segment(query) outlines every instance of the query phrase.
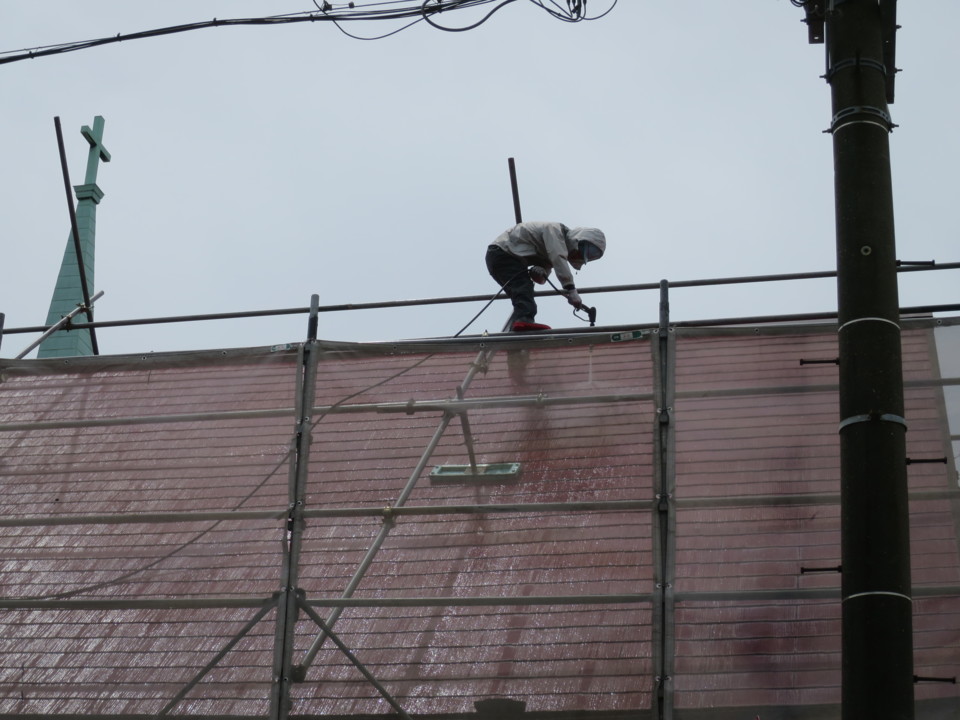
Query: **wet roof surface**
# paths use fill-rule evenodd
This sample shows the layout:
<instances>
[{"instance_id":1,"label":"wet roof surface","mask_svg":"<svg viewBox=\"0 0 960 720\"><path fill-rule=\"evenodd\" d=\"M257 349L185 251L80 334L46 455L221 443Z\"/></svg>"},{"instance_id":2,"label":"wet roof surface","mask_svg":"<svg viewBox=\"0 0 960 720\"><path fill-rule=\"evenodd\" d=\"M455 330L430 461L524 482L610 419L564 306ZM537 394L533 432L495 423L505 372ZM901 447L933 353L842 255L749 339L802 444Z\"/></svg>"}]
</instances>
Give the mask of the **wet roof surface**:
<instances>
[{"instance_id":1,"label":"wet roof surface","mask_svg":"<svg viewBox=\"0 0 960 720\"><path fill-rule=\"evenodd\" d=\"M676 333L667 414L661 406L658 344L649 337L621 343L604 334L533 344L529 352L466 344L445 348L322 345L311 408L299 413L301 358L296 350L265 349L63 361L13 361L0 365L0 714L267 715L270 711L281 588L292 582L302 600L290 657L300 674L289 690L291 716L383 714L393 709L352 661L365 668L410 715L473 713L479 700L520 699L528 712L646 712L655 701L657 675L669 670L664 689L675 709L766 708L764 720L839 703L839 575L800 569L839 565L839 500L836 365L799 360L836 357L835 333L808 328L791 333ZM960 570L955 465L949 461L910 466L916 672L925 676L955 676L960 655ZM951 455L930 330L903 333L910 457ZM468 472L471 448L478 464L519 463L518 474L476 478ZM287 524L298 466L303 474L303 523ZM956 700L956 685L918 685L920 701ZM658 451L663 425L669 425L666 452ZM436 466L454 473L433 479Z\"/></svg>"}]
</instances>

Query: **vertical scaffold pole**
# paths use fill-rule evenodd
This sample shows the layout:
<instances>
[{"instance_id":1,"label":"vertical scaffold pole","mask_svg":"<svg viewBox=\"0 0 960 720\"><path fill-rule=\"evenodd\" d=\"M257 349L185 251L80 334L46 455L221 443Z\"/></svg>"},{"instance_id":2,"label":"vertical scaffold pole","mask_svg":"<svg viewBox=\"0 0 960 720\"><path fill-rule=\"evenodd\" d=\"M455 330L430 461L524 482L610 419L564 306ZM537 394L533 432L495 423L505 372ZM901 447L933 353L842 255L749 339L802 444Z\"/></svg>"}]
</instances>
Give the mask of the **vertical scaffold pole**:
<instances>
[{"instance_id":1,"label":"vertical scaffold pole","mask_svg":"<svg viewBox=\"0 0 960 720\"><path fill-rule=\"evenodd\" d=\"M308 325L308 340L302 345L297 386L297 419L290 462L287 527L283 551L283 566L281 570L281 586L277 607L277 623L270 705L270 720L287 720L291 709L291 688L295 675L293 656L296 624L302 591L299 587L299 569L305 522L304 516L309 458L312 433L311 410L315 402L317 370L319 355L316 339L318 320L319 295L312 295Z\"/></svg>"},{"instance_id":2,"label":"vertical scaffold pole","mask_svg":"<svg viewBox=\"0 0 960 720\"><path fill-rule=\"evenodd\" d=\"M888 69L884 62L882 6L890 0L835 0L827 17L828 80L831 87L837 242L841 485L842 631L842 717L846 720L913 719L912 609L903 387L889 139L893 125L888 114Z\"/></svg>"},{"instance_id":3,"label":"vertical scaffold pole","mask_svg":"<svg viewBox=\"0 0 960 720\"><path fill-rule=\"evenodd\" d=\"M653 717L657 720L669 720L673 719L674 631L675 529L676 523L674 449L674 355L675 347L669 323L669 282L661 279L660 288L659 321L656 341L651 349L654 359L654 394L656 405L653 434L654 450L654 499L652 516L655 590L652 605L655 684L653 702Z\"/></svg>"}]
</instances>

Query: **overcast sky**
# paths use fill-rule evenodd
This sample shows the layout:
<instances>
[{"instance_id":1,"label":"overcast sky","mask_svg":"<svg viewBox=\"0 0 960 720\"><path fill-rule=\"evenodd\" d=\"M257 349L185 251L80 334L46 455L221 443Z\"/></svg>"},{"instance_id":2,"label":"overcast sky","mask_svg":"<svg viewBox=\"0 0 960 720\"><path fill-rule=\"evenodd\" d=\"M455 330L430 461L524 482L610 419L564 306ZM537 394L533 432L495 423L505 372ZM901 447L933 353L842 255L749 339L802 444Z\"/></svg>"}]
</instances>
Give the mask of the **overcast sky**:
<instances>
[{"instance_id":1,"label":"overcast sky","mask_svg":"<svg viewBox=\"0 0 960 720\"><path fill-rule=\"evenodd\" d=\"M73 184L81 184L88 150L79 130L102 114L111 162L100 168L95 286L106 293L95 309L98 321L308 306L312 292L326 305L494 293L482 259L486 245L514 222L507 159L516 158L524 219L597 226L608 234L608 255L576 277L581 287L824 270L835 268L829 88L824 81L824 47L808 44L802 12L786 0L693 0L683 3L622 0L608 16L594 22L562 23L525 1L507 5L474 31L447 34L420 23L386 39L367 42L348 38L330 23L208 29L0 65L3 129L0 308L9 328L44 324L69 229L53 119L61 116ZM957 169L960 147L957 130L960 4L953 0L900 3L896 95L892 150L899 259L958 262ZM0 6L0 50L7 51L212 19L311 10L314 4L255 0L134 3L127 0L19 0ZM97 335L104 354L299 342L306 336L305 316L102 331ZM673 291L670 308L674 320L835 310L834 281ZM453 335L482 307L475 304L322 314L320 336L341 341ZM658 315L656 292L586 295L601 324L653 323ZM901 276L901 305L957 302L956 270ZM559 327L579 325L562 298L541 299L538 320ZM467 332L499 331L510 309L498 301ZM400 25L365 22L345 26L354 33L373 37ZM0 356L13 357L33 338L8 334L0 347ZM481 12L445 13L449 25L469 25ZM591 15L607 9L610 0L588 0Z\"/></svg>"}]
</instances>

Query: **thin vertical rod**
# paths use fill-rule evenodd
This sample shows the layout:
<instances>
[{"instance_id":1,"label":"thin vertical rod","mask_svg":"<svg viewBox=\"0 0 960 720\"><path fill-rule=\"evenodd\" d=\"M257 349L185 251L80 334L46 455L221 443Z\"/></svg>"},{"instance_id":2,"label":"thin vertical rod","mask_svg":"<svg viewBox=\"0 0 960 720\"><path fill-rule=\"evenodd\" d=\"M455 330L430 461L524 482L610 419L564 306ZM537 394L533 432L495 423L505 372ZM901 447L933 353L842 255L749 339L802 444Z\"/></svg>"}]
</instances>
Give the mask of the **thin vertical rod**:
<instances>
[{"instance_id":1,"label":"thin vertical rod","mask_svg":"<svg viewBox=\"0 0 960 720\"><path fill-rule=\"evenodd\" d=\"M832 132L835 179L839 361L842 605L842 672L841 715L847 720L865 718L908 720L914 716L912 610L904 407L889 135L893 126L887 111L883 26L878 0L848 0L836 4L827 21L828 72L833 110Z\"/></svg>"},{"instance_id":2,"label":"thin vertical rod","mask_svg":"<svg viewBox=\"0 0 960 720\"><path fill-rule=\"evenodd\" d=\"M510 157L508 161L513 203L515 216L515 222L518 224L522 223L522 216L520 204L516 168L514 158Z\"/></svg>"},{"instance_id":3,"label":"thin vertical rod","mask_svg":"<svg viewBox=\"0 0 960 720\"><path fill-rule=\"evenodd\" d=\"M312 294L309 312L307 340L314 341L317 339L318 329L319 307L319 294Z\"/></svg>"},{"instance_id":4,"label":"thin vertical rod","mask_svg":"<svg viewBox=\"0 0 960 720\"><path fill-rule=\"evenodd\" d=\"M653 596L655 672L654 716L659 720L670 720L673 716L673 603L674 525L675 521L673 455L673 367L671 334L669 324L669 283L663 279L660 284L659 322L656 343L653 347L655 354L655 399L657 404L654 422L654 496L652 525L654 532L653 543L654 547L656 591Z\"/></svg>"},{"instance_id":5,"label":"thin vertical rod","mask_svg":"<svg viewBox=\"0 0 960 720\"><path fill-rule=\"evenodd\" d=\"M54 119L61 165L71 226L71 233L75 250L80 278L83 302L89 323L94 323L92 304L88 286L77 218L73 198L60 119L57 115ZM99 355L99 351L95 328L89 327L92 350L94 355Z\"/></svg>"},{"instance_id":6,"label":"thin vertical rod","mask_svg":"<svg viewBox=\"0 0 960 720\"><path fill-rule=\"evenodd\" d=\"M298 416L291 473L292 481L289 491L289 504L285 542L283 546L284 565L281 572L281 589L278 604L276 641L271 692L271 717L277 720L285 720L289 716L291 704L290 691L294 676L293 657L297 617L300 605L299 572L301 551L305 526L304 514L312 428L310 413L316 393L316 381L319 353L316 340L308 340L301 350L300 380L298 380ZM308 327L308 335L313 329L312 316ZM312 299L312 305L319 303L316 294Z\"/></svg>"}]
</instances>

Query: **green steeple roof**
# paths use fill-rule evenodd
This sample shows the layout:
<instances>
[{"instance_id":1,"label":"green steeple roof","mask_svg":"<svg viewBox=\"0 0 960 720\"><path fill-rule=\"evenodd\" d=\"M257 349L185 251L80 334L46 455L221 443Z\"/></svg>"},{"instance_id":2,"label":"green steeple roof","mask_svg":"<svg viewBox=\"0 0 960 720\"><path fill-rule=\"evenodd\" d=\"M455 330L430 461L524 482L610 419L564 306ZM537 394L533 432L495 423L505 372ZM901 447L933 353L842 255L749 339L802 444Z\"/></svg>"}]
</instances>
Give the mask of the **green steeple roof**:
<instances>
[{"instance_id":1,"label":"green steeple roof","mask_svg":"<svg viewBox=\"0 0 960 720\"><path fill-rule=\"evenodd\" d=\"M102 143L104 123L103 116L96 116L92 128L83 125L81 133L90 145L84 183L73 187L77 198L76 215L84 268L89 294L94 295L94 271L95 249L96 209L104 194L96 183L100 160L107 162L112 158ZM72 234L68 238L57 282L46 321L46 325L53 325L84 301L78 260ZM38 358L81 356L94 354L90 330L73 330L65 329L56 332L42 342L38 351Z\"/></svg>"}]
</instances>

